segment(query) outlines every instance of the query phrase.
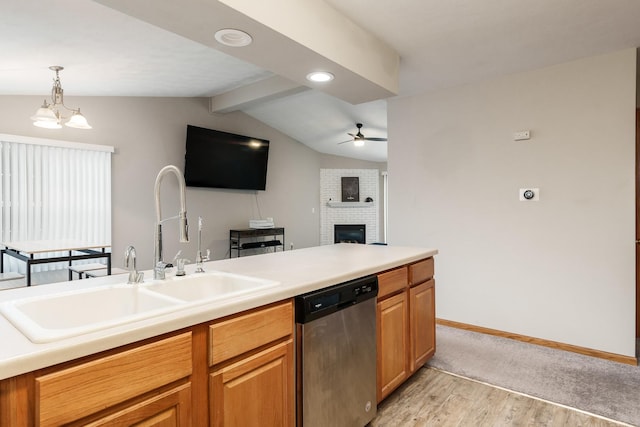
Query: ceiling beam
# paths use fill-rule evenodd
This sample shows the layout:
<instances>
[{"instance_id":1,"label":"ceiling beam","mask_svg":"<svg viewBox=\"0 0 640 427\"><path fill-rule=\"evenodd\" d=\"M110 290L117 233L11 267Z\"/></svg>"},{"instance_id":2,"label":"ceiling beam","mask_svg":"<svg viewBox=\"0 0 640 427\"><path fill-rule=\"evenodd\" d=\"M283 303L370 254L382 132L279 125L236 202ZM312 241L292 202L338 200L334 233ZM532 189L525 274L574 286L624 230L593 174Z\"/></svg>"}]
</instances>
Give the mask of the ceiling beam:
<instances>
[{"instance_id":1,"label":"ceiling beam","mask_svg":"<svg viewBox=\"0 0 640 427\"><path fill-rule=\"evenodd\" d=\"M115 0L94 0L99 3L177 34L246 61L299 84L320 90L352 104L357 104L390 97L398 93L399 55L386 44L360 28L321 0L271 0L267 2L243 0L163 0L145 1ZM224 28L234 28L248 32L253 38L253 44L239 48L224 46L216 41L214 35L216 31ZM325 70L334 74L335 79L327 84L315 84L306 80L306 76L310 71Z\"/></svg>"},{"instance_id":2,"label":"ceiling beam","mask_svg":"<svg viewBox=\"0 0 640 427\"><path fill-rule=\"evenodd\" d=\"M279 33L321 56L328 59L395 94L398 92L399 55L388 44L362 28L322 0L272 0L266 1L244 0L218 0L230 7Z\"/></svg>"},{"instance_id":3,"label":"ceiling beam","mask_svg":"<svg viewBox=\"0 0 640 427\"><path fill-rule=\"evenodd\" d=\"M272 77L250 84L229 91L210 98L210 113L226 113L247 108L260 103L292 95L309 89L308 87L302 86L297 83L279 76L272 76Z\"/></svg>"}]
</instances>

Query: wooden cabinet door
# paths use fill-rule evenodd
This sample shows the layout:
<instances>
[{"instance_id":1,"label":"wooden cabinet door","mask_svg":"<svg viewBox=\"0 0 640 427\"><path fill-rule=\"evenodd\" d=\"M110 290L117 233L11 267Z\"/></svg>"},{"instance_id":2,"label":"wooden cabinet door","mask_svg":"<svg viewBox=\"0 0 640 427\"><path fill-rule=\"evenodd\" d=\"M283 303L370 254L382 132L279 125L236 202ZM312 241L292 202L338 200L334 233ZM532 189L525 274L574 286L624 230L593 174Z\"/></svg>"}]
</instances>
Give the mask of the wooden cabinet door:
<instances>
[{"instance_id":1,"label":"wooden cabinet door","mask_svg":"<svg viewBox=\"0 0 640 427\"><path fill-rule=\"evenodd\" d=\"M407 291L401 293L378 302L377 307L377 386L377 401L381 401L408 377L408 355L409 351L408 342L408 310Z\"/></svg>"},{"instance_id":2,"label":"wooden cabinet door","mask_svg":"<svg viewBox=\"0 0 640 427\"><path fill-rule=\"evenodd\" d=\"M191 391L190 384L187 383L136 404L95 421L87 423L82 423L82 425L90 427L104 426L117 427L126 427L130 426L143 427L182 427L191 426Z\"/></svg>"},{"instance_id":3,"label":"wooden cabinet door","mask_svg":"<svg viewBox=\"0 0 640 427\"><path fill-rule=\"evenodd\" d=\"M410 344L411 349L410 356L410 370L413 372L422 366L435 352L435 293L434 280L432 279L414 287L409 290L410 324L410 333L411 337Z\"/></svg>"},{"instance_id":4,"label":"wooden cabinet door","mask_svg":"<svg viewBox=\"0 0 640 427\"><path fill-rule=\"evenodd\" d=\"M294 353L293 340L291 339L216 370L210 375L211 421L212 426L276 427L285 426L293 427L295 422L294 365Z\"/></svg>"}]
</instances>

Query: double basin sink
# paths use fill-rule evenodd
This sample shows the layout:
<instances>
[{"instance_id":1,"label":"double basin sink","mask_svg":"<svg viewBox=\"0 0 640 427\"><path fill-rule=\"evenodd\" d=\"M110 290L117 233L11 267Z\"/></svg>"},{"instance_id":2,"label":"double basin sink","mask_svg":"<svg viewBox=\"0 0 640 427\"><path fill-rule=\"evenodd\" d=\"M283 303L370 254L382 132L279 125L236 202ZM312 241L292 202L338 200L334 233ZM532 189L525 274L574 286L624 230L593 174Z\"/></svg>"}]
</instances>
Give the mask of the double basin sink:
<instances>
[{"instance_id":1,"label":"double basin sink","mask_svg":"<svg viewBox=\"0 0 640 427\"><path fill-rule=\"evenodd\" d=\"M172 277L165 280L138 284L117 284L20 299L0 303L0 310L11 323L33 342L38 343L51 342L79 335L158 316L198 305L225 300L261 291L280 284L274 281L222 272L207 272L180 277Z\"/></svg>"}]
</instances>

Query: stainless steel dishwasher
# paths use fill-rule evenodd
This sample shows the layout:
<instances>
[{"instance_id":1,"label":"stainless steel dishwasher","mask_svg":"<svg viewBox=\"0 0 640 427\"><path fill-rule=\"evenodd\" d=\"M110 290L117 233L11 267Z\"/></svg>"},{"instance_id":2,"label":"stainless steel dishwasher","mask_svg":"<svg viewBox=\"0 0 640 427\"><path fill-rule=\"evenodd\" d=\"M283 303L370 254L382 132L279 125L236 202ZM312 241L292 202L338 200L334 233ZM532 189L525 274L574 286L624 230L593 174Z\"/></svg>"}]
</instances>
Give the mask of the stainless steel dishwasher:
<instances>
[{"instance_id":1,"label":"stainless steel dishwasher","mask_svg":"<svg viewBox=\"0 0 640 427\"><path fill-rule=\"evenodd\" d=\"M376 296L378 292L377 276L372 275L296 297L298 395L297 404L297 418L299 427L361 427L369 423L376 416Z\"/></svg>"}]
</instances>

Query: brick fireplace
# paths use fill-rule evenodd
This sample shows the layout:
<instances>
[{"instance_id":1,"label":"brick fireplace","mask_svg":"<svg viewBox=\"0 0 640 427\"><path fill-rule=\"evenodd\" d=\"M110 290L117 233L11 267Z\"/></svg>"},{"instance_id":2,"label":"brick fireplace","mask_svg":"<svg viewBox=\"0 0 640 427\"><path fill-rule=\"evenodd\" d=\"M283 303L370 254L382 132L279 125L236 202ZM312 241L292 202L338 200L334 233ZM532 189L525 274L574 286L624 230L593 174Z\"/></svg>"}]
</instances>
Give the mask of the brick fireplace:
<instances>
[{"instance_id":1,"label":"brick fireplace","mask_svg":"<svg viewBox=\"0 0 640 427\"><path fill-rule=\"evenodd\" d=\"M377 169L324 169L320 170L320 245L329 245L335 243L335 225L364 225L365 243L379 242L379 230L380 199L379 177L381 172ZM359 201L351 202L342 202L342 177L358 177L359 185Z\"/></svg>"}]
</instances>

